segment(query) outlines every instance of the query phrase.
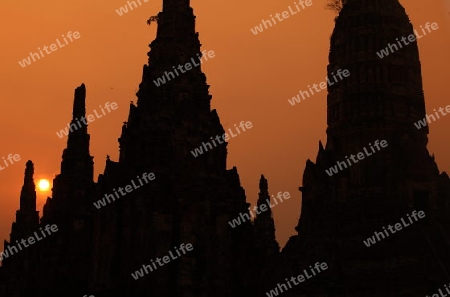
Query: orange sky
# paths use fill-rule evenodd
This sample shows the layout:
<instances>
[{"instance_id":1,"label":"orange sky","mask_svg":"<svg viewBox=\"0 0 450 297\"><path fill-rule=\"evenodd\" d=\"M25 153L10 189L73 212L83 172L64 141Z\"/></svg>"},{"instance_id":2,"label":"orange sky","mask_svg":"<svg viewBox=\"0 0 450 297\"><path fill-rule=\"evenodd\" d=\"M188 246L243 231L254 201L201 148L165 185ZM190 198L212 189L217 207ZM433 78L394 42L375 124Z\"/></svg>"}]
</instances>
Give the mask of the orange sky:
<instances>
[{"instance_id":1,"label":"orange sky","mask_svg":"<svg viewBox=\"0 0 450 297\"><path fill-rule=\"evenodd\" d=\"M26 161L30 159L35 163L35 181L40 178L52 178L58 173L63 149L66 145L67 138L60 139L55 133L65 127L71 117L74 89L82 83L87 85L87 113L107 102L118 102L118 109L90 124L91 153L94 157L96 178L103 170L107 153L116 161L118 157L118 143L122 122L127 119L129 100L136 100L135 93L141 80L143 64L147 63L148 44L155 38L156 24L146 25L146 20L161 10L162 0L152 0L119 17L115 10L126 4L125 0L94 1L82 0L56 1L4 0L1 5L4 12L0 29L2 48L0 77L2 94L0 159L10 154L20 154L22 160L0 171L0 240L7 238L19 204L19 198ZM250 30L271 14L280 13L293 5L294 0L222 1L201 1L191 0L197 19L197 27L203 49L215 51L215 57L202 65L213 96L212 107L217 109L225 129L243 121L252 121L253 128L228 142L228 167L237 166L249 202L254 204L257 198L259 178L262 172L268 179L270 193L289 191L292 198L273 208L278 237L281 247L294 232L300 213L300 186L305 163L308 158L315 160L319 140L326 141L326 92L321 92L294 106L286 102L309 84L322 82L325 78L329 47L329 40L334 24L334 13L324 9L326 0L312 0L313 5L257 35L253 35ZM450 90L448 86L450 21L448 0L402 0L415 28L430 22L437 22L441 27L419 40L427 111L450 104ZM429 152L435 154L441 171L450 171L450 145L448 134L450 115L430 124ZM24 68L17 63L39 47L48 46L69 31L78 31L81 37ZM38 193L39 211L50 193Z\"/></svg>"}]
</instances>

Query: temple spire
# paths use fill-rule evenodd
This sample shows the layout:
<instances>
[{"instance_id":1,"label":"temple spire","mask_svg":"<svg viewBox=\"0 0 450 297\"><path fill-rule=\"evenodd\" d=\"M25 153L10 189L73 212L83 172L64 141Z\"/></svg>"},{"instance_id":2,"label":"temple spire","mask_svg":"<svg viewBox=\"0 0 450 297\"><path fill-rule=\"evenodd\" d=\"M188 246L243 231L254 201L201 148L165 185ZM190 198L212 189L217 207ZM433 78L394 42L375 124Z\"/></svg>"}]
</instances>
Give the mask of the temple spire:
<instances>
[{"instance_id":1,"label":"temple spire","mask_svg":"<svg viewBox=\"0 0 450 297\"><path fill-rule=\"evenodd\" d=\"M190 151L215 135L223 135L224 130L216 112L211 110L211 101L212 97L209 93L209 86L206 81L206 77L201 68L202 60L201 46L198 34L195 29L195 15L187 0L168 0L163 2L163 10L157 15L157 35L150 45L149 59L148 64L143 67L142 81L136 94L138 98L136 108L132 105L130 109L130 115L119 140L120 146L120 162L142 166L146 163L153 167L159 164L163 165L172 159L185 158L184 153ZM200 158L186 161L206 169L222 170L226 165L226 143L205 154ZM179 147L175 150L167 150L167 146L175 145ZM215 155L210 163L208 155ZM137 144L147 148L142 150ZM182 139L174 135L183 135Z\"/></svg>"},{"instance_id":2,"label":"temple spire","mask_svg":"<svg viewBox=\"0 0 450 297\"><path fill-rule=\"evenodd\" d=\"M34 173L34 166L31 160L26 162L26 167L24 177L24 183L22 187L20 198L20 211L29 211L31 212L36 211L36 196L35 185L33 177Z\"/></svg>"},{"instance_id":3,"label":"temple spire","mask_svg":"<svg viewBox=\"0 0 450 297\"><path fill-rule=\"evenodd\" d=\"M86 115L85 101L86 95L86 89L84 83L75 89L74 99L73 110L73 117L72 122L76 121L80 119Z\"/></svg>"},{"instance_id":4,"label":"temple spire","mask_svg":"<svg viewBox=\"0 0 450 297\"><path fill-rule=\"evenodd\" d=\"M275 235L275 226L270 205L270 196L268 190L268 182L262 174L261 176L259 186L260 189L259 196L257 203L258 209L261 211L255 219L254 222L256 237L257 247L260 252L264 257L268 257L276 255L279 253L279 246L276 240ZM263 204L267 206L264 208L260 208ZM262 209L268 209L262 212Z\"/></svg>"},{"instance_id":5,"label":"temple spire","mask_svg":"<svg viewBox=\"0 0 450 297\"><path fill-rule=\"evenodd\" d=\"M48 198L43 209L43 216L40 223L59 223L79 213L89 203L87 200L87 194L91 191L94 184L93 177L94 172L93 167L93 158L89 153L90 136L87 130L86 109L86 86L82 84L75 89L72 118L69 128L70 131L68 136L67 145L63 152L61 166L61 172L57 175L53 181L52 198Z\"/></svg>"},{"instance_id":6,"label":"temple spire","mask_svg":"<svg viewBox=\"0 0 450 297\"><path fill-rule=\"evenodd\" d=\"M404 9L398 0L388 0L384 1L372 0L364 1L348 0L336 20L336 25L332 35L329 55L328 76L331 80L328 87L328 140L327 148L339 148L339 152L345 156L352 147L361 147L378 138L389 140L398 139L397 131L402 131L421 146L424 153L427 140L428 127L418 130L411 124L425 118L425 108L418 48L417 42L412 42L407 45L395 42L414 33L414 29ZM380 55L380 51L395 43L392 49L396 51L384 57ZM353 143L349 146L349 138L358 140L359 144ZM347 70L342 80L336 76ZM352 18L356 15L364 16L364 19ZM358 54L358 59L353 58Z\"/></svg>"},{"instance_id":7,"label":"temple spire","mask_svg":"<svg viewBox=\"0 0 450 297\"><path fill-rule=\"evenodd\" d=\"M33 177L34 171L34 166L31 160L26 162L26 167L24 177L24 183L22 187L20 198L20 209L16 213L16 221L12 224L11 237L11 241L9 242L14 242L15 240L19 240L31 234L38 227L39 223L39 215L37 210L36 212L36 194L35 185Z\"/></svg>"},{"instance_id":8,"label":"temple spire","mask_svg":"<svg viewBox=\"0 0 450 297\"><path fill-rule=\"evenodd\" d=\"M157 20L158 26L156 39L149 44L152 49L148 54L149 58L148 66L144 66L143 80L137 94L138 98L138 107L142 102L141 97L146 97L145 95L153 92L153 96L160 97L159 91L165 89L170 89L184 80L178 78L176 74L181 74L190 81L183 83L200 87L206 85L206 79L203 73L201 73L201 67L199 61L201 43L195 30L195 16L192 8L190 7L189 0L165 0L163 3L163 10L157 16ZM176 67L179 65L186 65L186 63L192 63L192 68L188 74L181 73ZM153 81L160 77L164 77L168 81L160 86L155 86Z\"/></svg>"},{"instance_id":9,"label":"temple spire","mask_svg":"<svg viewBox=\"0 0 450 297\"><path fill-rule=\"evenodd\" d=\"M86 89L84 83L75 89L72 117L72 120L69 126L69 133L66 150L64 149L61 166L61 174L79 175L90 180L93 180L93 162L89 152L90 136L87 131L86 108L85 104L86 94Z\"/></svg>"}]
</instances>

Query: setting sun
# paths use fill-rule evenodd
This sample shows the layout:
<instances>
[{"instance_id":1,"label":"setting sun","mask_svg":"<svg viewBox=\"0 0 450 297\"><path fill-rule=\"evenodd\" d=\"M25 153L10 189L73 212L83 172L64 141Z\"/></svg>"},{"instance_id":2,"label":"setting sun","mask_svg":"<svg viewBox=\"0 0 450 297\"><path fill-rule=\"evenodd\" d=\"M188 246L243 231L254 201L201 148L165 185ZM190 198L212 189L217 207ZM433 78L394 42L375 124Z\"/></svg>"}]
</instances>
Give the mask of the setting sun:
<instances>
[{"instance_id":1,"label":"setting sun","mask_svg":"<svg viewBox=\"0 0 450 297\"><path fill-rule=\"evenodd\" d=\"M50 184L48 180L46 179L40 179L38 185L38 189L41 191L45 191L49 190L50 186Z\"/></svg>"}]
</instances>

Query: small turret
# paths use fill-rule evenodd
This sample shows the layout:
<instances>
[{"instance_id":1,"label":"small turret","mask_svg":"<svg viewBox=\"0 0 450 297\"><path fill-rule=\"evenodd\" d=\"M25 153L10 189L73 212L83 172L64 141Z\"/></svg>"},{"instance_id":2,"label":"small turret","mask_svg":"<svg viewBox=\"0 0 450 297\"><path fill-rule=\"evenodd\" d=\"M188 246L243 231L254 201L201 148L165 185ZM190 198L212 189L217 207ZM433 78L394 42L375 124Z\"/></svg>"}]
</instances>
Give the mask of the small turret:
<instances>
[{"instance_id":1,"label":"small turret","mask_svg":"<svg viewBox=\"0 0 450 297\"><path fill-rule=\"evenodd\" d=\"M20 209L16 213L16 221L12 224L11 238L11 242L14 242L15 240L19 240L29 235L38 228L39 222L39 215L37 210L36 212L36 194L35 185L33 177L34 171L34 166L31 160L26 162L26 167L24 177L24 183L22 187L20 198Z\"/></svg>"},{"instance_id":2,"label":"small turret","mask_svg":"<svg viewBox=\"0 0 450 297\"><path fill-rule=\"evenodd\" d=\"M275 226L272 214L270 200L270 196L268 190L268 182L262 174L261 176L259 186L260 189L259 196L257 203L258 211L261 213L256 216L254 222L257 246L258 249L264 257L268 257L276 255L279 253L279 246L276 240L275 233ZM266 209L265 212L261 210ZM266 204L266 207L262 206Z\"/></svg>"}]
</instances>

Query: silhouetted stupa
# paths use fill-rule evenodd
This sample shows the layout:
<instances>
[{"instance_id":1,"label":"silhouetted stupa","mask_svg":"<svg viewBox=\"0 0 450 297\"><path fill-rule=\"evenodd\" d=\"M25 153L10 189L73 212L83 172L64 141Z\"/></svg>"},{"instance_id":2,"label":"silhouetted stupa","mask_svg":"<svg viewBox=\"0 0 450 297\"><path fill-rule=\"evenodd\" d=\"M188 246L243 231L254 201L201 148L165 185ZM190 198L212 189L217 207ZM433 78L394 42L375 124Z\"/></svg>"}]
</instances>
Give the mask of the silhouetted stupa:
<instances>
[{"instance_id":1,"label":"silhouetted stupa","mask_svg":"<svg viewBox=\"0 0 450 297\"><path fill-rule=\"evenodd\" d=\"M423 296L437 292L450 282L448 270L450 266L450 226L449 222L450 182L446 173L440 174L434 159L426 149L428 128L417 129L414 123L425 118L425 105L418 49L416 41L402 47L395 41L415 33L405 10L397 0L348 0L339 14L331 40L328 69L328 76L332 77L339 70L349 69L350 76L328 87L327 142L325 149L320 142L316 162L307 161L302 185L302 213L297 228L298 235L291 237L282 253L274 283L298 274L317 262L326 262L329 268L312 279L285 292L282 296ZM390 44L397 44L398 50L382 59L375 53ZM426 217L411 224L407 217L415 211L424 211ZM383 232L385 237L378 235L380 240L368 247L362 242L374 236L374 232ZM402 217L406 224L394 234L383 229L401 222ZM376 140L386 141L380 150L374 147ZM328 170L336 165L337 173ZM363 159L355 158L360 151ZM349 161L352 154L357 162Z\"/></svg>"}]
</instances>

